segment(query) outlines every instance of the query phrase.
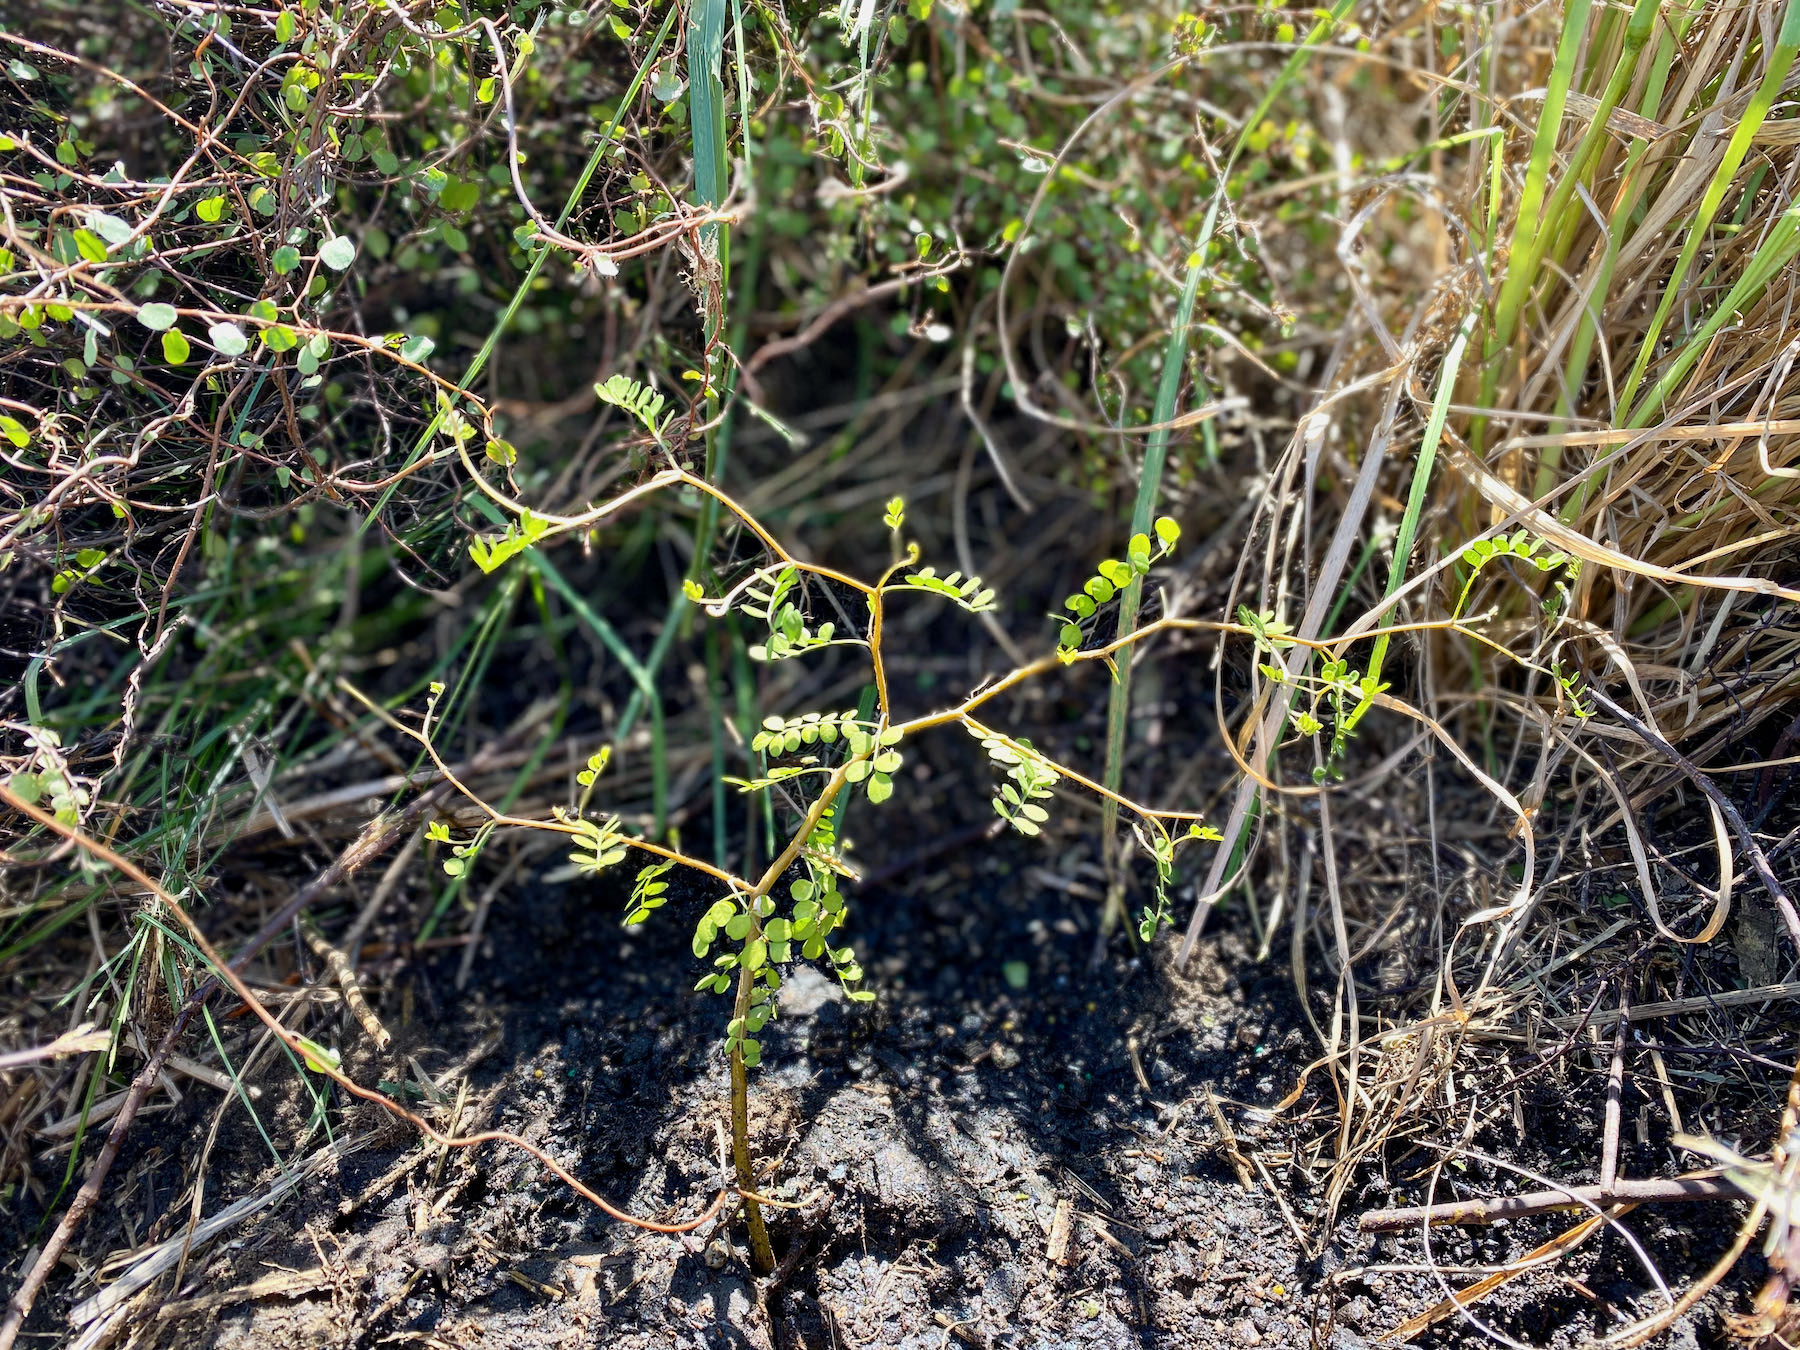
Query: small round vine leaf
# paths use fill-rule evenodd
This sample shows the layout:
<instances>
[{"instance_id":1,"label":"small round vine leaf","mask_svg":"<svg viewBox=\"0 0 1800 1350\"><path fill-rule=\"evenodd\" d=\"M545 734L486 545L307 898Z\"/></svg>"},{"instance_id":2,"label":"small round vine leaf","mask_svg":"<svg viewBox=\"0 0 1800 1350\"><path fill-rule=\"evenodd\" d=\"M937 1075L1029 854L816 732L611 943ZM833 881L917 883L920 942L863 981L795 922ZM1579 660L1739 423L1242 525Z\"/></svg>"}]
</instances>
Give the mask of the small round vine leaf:
<instances>
[{"instance_id":1,"label":"small round vine leaf","mask_svg":"<svg viewBox=\"0 0 1800 1350\"><path fill-rule=\"evenodd\" d=\"M323 242L318 251L319 262L335 271L344 271L352 264L356 256L356 247L354 242L346 236L336 236Z\"/></svg>"},{"instance_id":2,"label":"small round vine leaf","mask_svg":"<svg viewBox=\"0 0 1800 1350\"><path fill-rule=\"evenodd\" d=\"M177 311L173 306L160 302L152 302L139 307L136 317L145 328L159 332L172 328L178 319Z\"/></svg>"},{"instance_id":3,"label":"small round vine leaf","mask_svg":"<svg viewBox=\"0 0 1800 1350\"><path fill-rule=\"evenodd\" d=\"M163 332L161 340L162 351L165 361L172 366L179 366L186 362L190 354L190 345L187 339L178 329L171 328Z\"/></svg>"},{"instance_id":4,"label":"small round vine leaf","mask_svg":"<svg viewBox=\"0 0 1800 1350\"><path fill-rule=\"evenodd\" d=\"M227 321L210 325L208 336L213 346L223 355L230 357L242 355L248 348L248 340L244 332L238 325Z\"/></svg>"}]
</instances>

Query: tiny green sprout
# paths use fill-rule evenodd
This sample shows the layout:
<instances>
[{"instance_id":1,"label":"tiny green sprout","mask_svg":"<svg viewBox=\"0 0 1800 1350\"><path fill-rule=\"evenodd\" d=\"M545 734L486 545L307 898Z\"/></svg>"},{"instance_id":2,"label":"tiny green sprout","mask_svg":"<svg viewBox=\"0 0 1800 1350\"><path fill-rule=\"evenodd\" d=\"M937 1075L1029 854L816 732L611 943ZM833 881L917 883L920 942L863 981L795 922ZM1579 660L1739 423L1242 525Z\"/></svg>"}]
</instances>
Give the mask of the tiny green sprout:
<instances>
[{"instance_id":1,"label":"tiny green sprout","mask_svg":"<svg viewBox=\"0 0 1800 1350\"><path fill-rule=\"evenodd\" d=\"M341 1058L338 1052L320 1045L306 1037L295 1035L293 1039L295 1045L301 1050L303 1061L308 1069L321 1075L337 1071L341 1064Z\"/></svg>"},{"instance_id":2,"label":"tiny green sprout","mask_svg":"<svg viewBox=\"0 0 1800 1350\"><path fill-rule=\"evenodd\" d=\"M442 843L448 843L451 839L448 827L442 820L434 820L428 823L426 830L426 839L431 842Z\"/></svg>"},{"instance_id":3,"label":"tiny green sprout","mask_svg":"<svg viewBox=\"0 0 1800 1350\"><path fill-rule=\"evenodd\" d=\"M1579 672L1565 671L1559 659L1551 663L1551 672L1569 701L1570 711L1579 719L1585 720L1593 714L1593 708L1591 701L1584 703Z\"/></svg>"},{"instance_id":4,"label":"tiny green sprout","mask_svg":"<svg viewBox=\"0 0 1800 1350\"><path fill-rule=\"evenodd\" d=\"M1158 822L1151 820L1142 825L1133 822L1132 830L1139 843L1150 856L1154 867L1154 905L1145 908L1140 915L1138 929L1139 939L1146 943L1153 941L1162 929L1173 924L1170 902L1177 852L1182 844L1194 839L1222 843L1222 836L1216 828L1194 822L1182 836L1175 838L1167 834Z\"/></svg>"},{"instance_id":5,"label":"tiny green sprout","mask_svg":"<svg viewBox=\"0 0 1800 1350\"><path fill-rule=\"evenodd\" d=\"M716 618L732 610L767 629L745 645L751 658L772 663L839 646L867 648L875 679L859 708L767 714L747 737L752 776L721 779L749 793L784 786L781 796L803 822L773 854L781 862L755 882L684 854L676 834L653 841L628 836L618 816L589 818L588 802L612 750L602 745L575 776L582 792L575 808L555 807L537 827L571 836L570 860L579 871L594 875L622 864L632 851L654 855L635 870L621 917L627 928L647 923L661 910L687 909L693 956L703 964L694 991L732 998L723 1045L732 1062L733 1147L747 1150L747 1075L761 1060L765 1028L778 1015L782 970L795 960L818 963L837 978L849 1003L869 1004L876 994L863 986L868 972L844 934L849 911L842 881L856 878L837 833L847 797L858 790L877 806L895 795L912 751L910 734L937 725L960 725L980 742L995 770L992 808L1004 824L1027 838L1043 836L1061 783L1087 783L1024 740L990 730L970 715L982 696L935 716L900 723L883 682L875 635L884 631L884 603L897 593L929 592L974 615L996 609L995 592L978 578L919 565L919 548L898 539L907 519L903 497L889 499L883 521L895 535L896 560L871 583L851 582L865 597L869 613L866 638L814 617L847 579L777 555L728 586L706 608ZM1123 557L1104 559L1068 599L1059 618L1060 655L1072 660L1089 624L1128 587L1133 594L1180 537L1179 527L1166 516L1127 541ZM1195 823L1174 838L1156 813L1147 813L1132 826L1155 868L1156 900L1138 924L1147 941L1170 922L1170 898L1179 846L1194 838L1220 842L1218 830ZM502 534L475 539L470 556L487 573L552 534L549 522L524 511ZM661 395L619 375L597 387L602 400L626 410L659 438L670 420ZM1370 698L1361 675L1339 662L1320 678L1298 675L1291 681L1338 700L1339 725L1351 701ZM432 822L428 837L451 847L445 871L465 876L495 825L458 847L444 824ZM1276 651L1288 632L1277 620L1244 612L1264 652ZM704 557L681 586L689 601L704 603ZM1324 726L1325 718L1310 710L1296 714L1301 727ZM1006 974L1023 988L1030 974L1021 962ZM679 864L696 883L677 887L671 874ZM759 1222L753 1201L746 1199L754 1237ZM710 485L690 477L693 493L705 496ZM432 685L432 709L445 689Z\"/></svg>"},{"instance_id":6,"label":"tiny green sprout","mask_svg":"<svg viewBox=\"0 0 1800 1350\"><path fill-rule=\"evenodd\" d=\"M622 374L614 374L605 381L594 385L595 392L602 402L618 407L639 422L660 444L674 413L663 416L667 400L661 393Z\"/></svg>"},{"instance_id":7,"label":"tiny green sprout","mask_svg":"<svg viewBox=\"0 0 1800 1350\"><path fill-rule=\"evenodd\" d=\"M504 533L496 537L479 537L469 545L470 556L485 574L491 574L506 562L540 541L549 531L550 523L526 509L516 522L509 522Z\"/></svg>"},{"instance_id":8,"label":"tiny green sprout","mask_svg":"<svg viewBox=\"0 0 1800 1350\"><path fill-rule=\"evenodd\" d=\"M578 782L585 787L593 785L597 778L605 769L609 763L612 755L612 745L604 746L587 760L585 769L577 775Z\"/></svg>"}]
</instances>

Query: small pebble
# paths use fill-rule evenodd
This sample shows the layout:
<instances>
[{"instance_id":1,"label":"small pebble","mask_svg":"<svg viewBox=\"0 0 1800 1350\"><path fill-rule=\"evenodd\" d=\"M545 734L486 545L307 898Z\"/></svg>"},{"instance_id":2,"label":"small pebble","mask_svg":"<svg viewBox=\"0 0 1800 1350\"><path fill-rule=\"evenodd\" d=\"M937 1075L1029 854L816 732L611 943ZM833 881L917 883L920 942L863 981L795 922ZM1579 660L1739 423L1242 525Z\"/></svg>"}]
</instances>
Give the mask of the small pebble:
<instances>
[{"instance_id":1,"label":"small pebble","mask_svg":"<svg viewBox=\"0 0 1800 1350\"><path fill-rule=\"evenodd\" d=\"M1001 1043L996 1043L991 1052L991 1059L997 1068L1003 1071L1009 1071L1017 1066L1021 1061L1021 1057L1018 1051L1012 1047Z\"/></svg>"}]
</instances>

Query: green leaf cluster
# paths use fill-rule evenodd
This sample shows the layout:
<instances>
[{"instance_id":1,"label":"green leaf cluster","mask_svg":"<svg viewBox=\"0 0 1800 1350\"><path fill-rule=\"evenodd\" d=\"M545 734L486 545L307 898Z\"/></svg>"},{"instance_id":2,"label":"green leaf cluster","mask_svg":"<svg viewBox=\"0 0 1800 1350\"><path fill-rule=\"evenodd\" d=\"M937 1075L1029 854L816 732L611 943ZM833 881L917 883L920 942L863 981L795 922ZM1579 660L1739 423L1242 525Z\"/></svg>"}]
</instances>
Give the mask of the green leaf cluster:
<instances>
[{"instance_id":1,"label":"green leaf cluster","mask_svg":"<svg viewBox=\"0 0 1800 1350\"><path fill-rule=\"evenodd\" d=\"M33 746L35 752L29 762L32 767L13 772L8 781L9 790L30 805L42 803L59 822L72 828L80 824L80 811L90 800L90 793L70 774L57 751L60 741L53 729L32 726L27 733L27 743Z\"/></svg>"},{"instance_id":2,"label":"green leaf cluster","mask_svg":"<svg viewBox=\"0 0 1800 1350\"><path fill-rule=\"evenodd\" d=\"M1290 636L1293 631L1291 625L1278 618L1274 611L1255 612L1245 605L1240 605L1237 612L1238 623L1252 633L1256 651L1265 654L1273 654L1288 650L1294 645Z\"/></svg>"},{"instance_id":3,"label":"green leaf cluster","mask_svg":"<svg viewBox=\"0 0 1800 1350\"><path fill-rule=\"evenodd\" d=\"M906 574L902 579L901 588L927 591L947 598L972 614L979 614L996 609L994 589L983 587L979 578L974 576L964 579L958 570L940 578L932 567L928 566Z\"/></svg>"},{"instance_id":4,"label":"green leaf cluster","mask_svg":"<svg viewBox=\"0 0 1800 1350\"><path fill-rule=\"evenodd\" d=\"M856 723L857 715L854 709L834 714L808 713L793 719L772 716L765 718L762 727L751 739L751 750L777 756L796 753L802 745L833 744L839 739L840 730Z\"/></svg>"},{"instance_id":5,"label":"green leaf cluster","mask_svg":"<svg viewBox=\"0 0 1800 1350\"><path fill-rule=\"evenodd\" d=\"M659 879L674 867L674 860L664 860L647 865L641 869L635 878L624 923L628 926L644 923L653 911L666 904L668 885Z\"/></svg>"},{"instance_id":6,"label":"green leaf cluster","mask_svg":"<svg viewBox=\"0 0 1800 1350\"><path fill-rule=\"evenodd\" d=\"M1154 521L1155 545L1147 533L1134 534L1128 544L1126 561L1107 559L1099 564L1094 575L1084 583L1081 592L1068 596L1063 605L1072 617L1056 616L1059 624L1058 652L1066 657L1079 650L1083 640L1082 622L1093 617L1101 606L1113 600L1117 593L1148 573L1153 563L1169 556L1181 536L1178 523L1166 515Z\"/></svg>"},{"instance_id":7,"label":"green leaf cluster","mask_svg":"<svg viewBox=\"0 0 1800 1350\"><path fill-rule=\"evenodd\" d=\"M587 759L585 768L577 774L577 781L583 788L591 788L608 765L612 754L612 745L606 745Z\"/></svg>"},{"instance_id":8,"label":"green leaf cluster","mask_svg":"<svg viewBox=\"0 0 1800 1350\"><path fill-rule=\"evenodd\" d=\"M514 522L509 522L503 534L492 537L482 536L474 540L469 547L471 558L485 574L490 574L508 561L539 541L551 529L548 521L527 510Z\"/></svg>"},{"instance_id":9,"label":"green leaf cluster","mask_svg":"<svg viewBox=\"0 0 1800 1350\"><path fill-rule=\"evenodd\" d=\"M492 831L492 825L484 826L465 844L454 844L447 824L441 820L434 820L428 824L426 832L427 841L450 844L452 856L442 863L444 873L453 878L463 877L470 870Z\"/></svg>"},{"instance_id":10,"label":"green leaf cluster","mask_svg":"<svg viewBox=\"0 0 1800 1350\"><path fill-rule=\"evenodd\" d=\"M601 822L585 819L575 820L576 833L576 851L570 854L570 862L582 872L595 875L623 860L628 850L627 838L618 817L614 816Z\"/></svg>"},{"instance_id":11,"label":"green leaf cluster","mask_svg":"<svg viewBox=\"0 0 1800 1350\"><path fill-rule=\"evenodd\" d=\"M748 646L748 653L753 660L772 662L784 660L830 644L834 641L835 625L829 621L819 625L816 630L807 625L800 609L790 597L797 594L799 570L786 565L779 569L765 587L754 583L746 588L747 602L740 607L744 613L765 620L768 626L768 637L765 642Z\"/></svg>"},{"instance_id":12,"label":"green leaf cluster","mask_svg":"<svg viewBox=\"0 0 1800 1350\"><path fill-rule=\"evenodd\" d=\"M1036 802L1052 798L1052 790L1061 777L1027 742L988 734L980 741L992 762L1004 768L1007 781L1003 781L991 802L997 814L1017 831L1025 836L1037 836L1049 818L1048 811Z\"/></svg>"},{"instance_id":13,"label":"green leaf cluster","mask_svg":"<svg viewBox=\"0 0 1800 1350\"><path fill-rule=\"evenodd\" d=\"M602 402L618 407L635 419L661 444L673 411L664 416L666 400L661 393L625 375L615 373L605 381L594 385L595 392Z\"/></svg>"},{"instance_id":14,"label":"green leaf cluster","mask_svg":"<svg viewBox=\"0 0 1800 1350\"><path fill-rule=\"evenodd\" d=\"M894 747L903 735L897 727L887 727L873 733L859 723L853 721L843 725L843 734L853 756L845 771L846 780L852 784L867 784L866 791L871 804L880 804L891 797L893 790L892 776L902 764L902 756Z\"/></svg>"},{"instance_id":15,"label":"green leaf cluster","mask_svg":"<svg viewBox=\"0 0 1800 1350\"><path fill-rule=\"evenodd\" d=\"M1509 536L1478 539L1465 548L1459 557L1471 569L1453 612L1457 617L1461 616L1475 582L1486 565L1498 558L1515 558L1545 573L1566 569L1562 582L1565 587L1573 584L1579 573L1580 562L1566 553L1548 548L1546 542L1522 529Z\"/></svg>"}]
</instances>

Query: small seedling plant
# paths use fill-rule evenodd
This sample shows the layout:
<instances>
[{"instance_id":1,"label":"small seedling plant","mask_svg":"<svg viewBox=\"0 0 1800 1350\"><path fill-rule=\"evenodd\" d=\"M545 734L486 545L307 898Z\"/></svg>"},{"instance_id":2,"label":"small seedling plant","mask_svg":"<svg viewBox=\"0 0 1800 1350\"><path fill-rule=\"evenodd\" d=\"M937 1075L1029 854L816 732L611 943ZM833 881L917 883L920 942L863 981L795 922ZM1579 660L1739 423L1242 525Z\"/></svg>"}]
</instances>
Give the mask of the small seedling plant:
<instances>
[{"instance_id":1,"label":"small seedling plant","mask_svg":"<svg viewBox=\"0 0 1800 1350\"><path fill-rule=\"evenodd\" d=\"M862 959L849 939L851 890L857 878L838 828L843 801L859 793L876 809L894 797L915 738L941 728L958 728L979 742L993 772L992 808L1011 830L1031 839L1042 834L1059 790L1082 790L1118 807L1151 864L1153 900L1141 910L1134 932L1146 944L1168 925L1178 854L1191 840L1224 841L1196 812L1151 807L1121 794L988 721L987 705L1034 678L1088 661L1106 664L1116 678L1135 645L1166 631L1197 630L1246 638L1263 654L1310 646L1321 660L1317 672L1297 677L1311 696L1292 726L1309 738L1330 728L1330 774L1362 715L1385 701L1386 685L1351 668L1332 643L1299 639L1274 615L1242 610L1234 624L1167 615L1106 643L1094 639L1103 607L1178 548L1180 527L1167 516L1128 541L1124 559L1105 559L1056 615L1053 651L986 683L953 705L905 719L894 712L883 637L890 604L898 598L936 599L973 618L997 608L994 589L956 570L941 574L905 535L906 503L897 496L885 505L894 561L869 580L793 556L753 515L708 480L672 463L604 504L573 516L534 512L486 479L467 449L471 437L453 437L454 449L475 488L507 515L503 532L473 540L470 557L486 573L562 536L588 537L611 517L659 492L716 502L763 556L713 591L691 576L683 585L685 600L711 619L751 625L748 655L762 664L801 660L833 647L859 648L867 662L872 695L861 708L769 713L749 742L759 773L726 780L745 794L779 788L794 808L784 842L757 877L744 876L641 833L593 804L613 751L601 746L578 776L580 798L544 819L512 816L484 801L458 779L432 740L443 684L432 685L421 726L411 730L442 774L487 816L460 840L439 822L430 833L450 854L441 864L452 877L464 876L497 830L514 827L567 835L574 867L591 876L626 867L632 874L622 920L628 926L668 919L676 868L707 878L714 891L692 921L691 951L701 966L694 992L728 998L721 1045L729 1066L733 1164L755 1269L766 1273L775 1263L750 1150L748 1075L764 1061L763 1031L776 1015L783 976L797 962L815 963L834 975L853 1004L871 1002ZM1472 544L1465 558L1472 574L1501 556L1562 576L1554 606L1574 574L1569 559L1524 536ZM595 393L634 418L661 451L674 421L659 395L616 376ZM861 600L860 626L837 604L835 621L814 614L826 586ZM1460 614L1447 621L1372 630L1365 638L1432 626L1487 642ZM1553 662L1545 669L1581 715L1578 685ZM1272 680L1290 679L1280 665L1262 665Z\"/></svg>"},{"instance_id":2,"label":"small seedling plant","mask_svg":"<svg viewBox=\"0 0 1800 1350\"><path fill-rule=\"evenodd\" d=\"M508 816L462 788L489 818L465 838L431 827L450 855L442 864L452 876L462 876L496 830L513 827L555 831L570 836L573 866L590 875L632 869L623 923L633 925L672 918L670 873L679 867L708 878L715 893L692 919L692 951L701 968L694 991L728 998L721 1043L730 1071L733 1160L755 1268L767 1272L774 1260L751 1161L748 1074L764 1061L763 1030L776 1015L783 976L798 962L811 962L834 975L853 1004L872 1001L862 961L849 937L850 894L857 877L838 831L842 801L857 794L877 809L894 797L915 738L939 728L959 728L979 743L993 771L992 809L1019 836L1039 837L1049 822L1057 790L1073 787L1116 802L1153 865L1155 902L1144 909L1137 931L1146 942L1170 922L1170 895L1178 849L1186 840L1218 837L1195 812L1154 808L1121 795L983 719L988 705L1033 677L1084 662L1113 663L1123 649L1166 627L1235 628L1187 621L1149 625L1115 644L1084 647L1080 621L1177 547L1179 527L1166 517L1128 543L1125 560L1106 560L1059 616L1055 650L984 685L956 704L906 719L895 714L884 655L884 626L896 598L936 599L972 617L996 608L995 592L978 578L922 564L920 547L905 537L905 501L894 497L884 512L897 559L870 581L794 557L737 503L705 480L678 467L665 469L609 505L571 518L530 513L488 483L464 454L472 478L513 518L502 534L474 541L470 556L485 571L495 571L518 553L562 535L588 531L625 502L663 489L682 489L714 499L754 537L766 556L716 593L689 579L686 598L715 622L732 615L754 627L748 655L763 664L799 660L831 647L857 647L866 657L874 699L863 709L799 710L768 715L749 743L759 772L727 780L745 794L780 787L796 811L783 844L760 876L746 877L626 828L619 818L591 806L611 749L598 751L581 775L581 799L544 820ZM658 442L669 424L659 400L617 381L596 392L632 414ZM812 609L820 585L861 597L861 625L815 619ZM433 685L417 735L444 774L454 777L432 742L441 685Z\"/></svg>"}]
</instances>

